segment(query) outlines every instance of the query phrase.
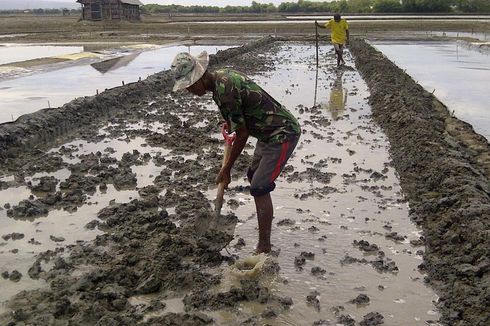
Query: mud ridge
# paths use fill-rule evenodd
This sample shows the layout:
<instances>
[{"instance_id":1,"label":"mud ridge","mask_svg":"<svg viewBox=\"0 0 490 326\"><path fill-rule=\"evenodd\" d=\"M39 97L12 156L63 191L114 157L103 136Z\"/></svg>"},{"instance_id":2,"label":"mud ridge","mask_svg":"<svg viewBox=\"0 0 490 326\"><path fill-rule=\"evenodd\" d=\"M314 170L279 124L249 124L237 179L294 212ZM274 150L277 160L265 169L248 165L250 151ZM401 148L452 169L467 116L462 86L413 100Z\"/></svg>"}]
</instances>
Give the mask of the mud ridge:
<instances>
[{"instance_id":1,"label":"mud ridge","mask_svg":"<svg viewBox=\"0 0 490 326\"><path fill-rule=\"evenodd\" d=\"M448 325L488 325L490 321L488 310L490 303L489 292L490 260L487 252L490 247L490 146L484 137L475 133L470 125L453 117L445 106L383 55L363 40L354 40L350 48L355 58L356 65L369 86L371 94L369 99L374 118L384 130L390 141L390 152L400 179L402 188L410 205L412 219L423 228L426 244L425 262L418 267L428 273L427 281L437 290L440 296L438 304L442 314L441 321Z\"/></svg>"}]
</instances>

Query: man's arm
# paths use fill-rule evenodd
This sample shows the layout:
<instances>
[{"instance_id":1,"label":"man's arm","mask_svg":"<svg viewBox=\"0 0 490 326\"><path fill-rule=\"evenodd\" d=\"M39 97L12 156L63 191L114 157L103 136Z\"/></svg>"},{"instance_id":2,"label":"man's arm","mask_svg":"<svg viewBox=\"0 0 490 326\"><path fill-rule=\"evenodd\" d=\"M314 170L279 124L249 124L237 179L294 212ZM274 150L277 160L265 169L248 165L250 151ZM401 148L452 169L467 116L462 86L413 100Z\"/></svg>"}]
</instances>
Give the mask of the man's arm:
<instances>
[{"instance_id":1,"label":"man's arm","mask_svg":"<svg viewBox=\"0 0 490 326\"><path fill-rule=\"evenodd\" d=\"M320 24L315 20L316 27L317 26L321 28L326 29L326 28L325 24Z\"/></svg>"},{"instance_id":2,"label":"man's arm","mask_svg":"<svg viewBox=\"0 0 490 326\"><path fill-rule=\"evenodd\" d=\"M349 37L350 39L349 29L346 29L346 45L349 45Z\"/></svg>"},{"instance_id":3,"label":"man's arm","mask_svg":"<svg viewBox=\"0 0 490 326\"><path fill-rule=\"evenodd\" d=\"M217 184L224 182L226 188L231 181L231 168L233 167L234 163L241 153L246 144L249 136L249 131L243 127L236 130L236 137L233 143L231 150L230 157L221 169L216 179Z\"/></svg>"}]
</instances>

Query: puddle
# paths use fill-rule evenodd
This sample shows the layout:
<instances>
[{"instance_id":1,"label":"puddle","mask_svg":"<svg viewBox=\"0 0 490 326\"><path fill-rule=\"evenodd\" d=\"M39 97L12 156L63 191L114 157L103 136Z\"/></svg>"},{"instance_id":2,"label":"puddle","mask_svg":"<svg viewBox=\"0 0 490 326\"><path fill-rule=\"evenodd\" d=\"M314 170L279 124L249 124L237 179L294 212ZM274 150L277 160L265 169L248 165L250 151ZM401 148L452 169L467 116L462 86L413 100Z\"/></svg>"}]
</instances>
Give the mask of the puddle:
<instances>
[{"instance_id":1,"label":"puddle","mask_svg":"<svg viewBox=\"0 0 490 326\"><path fill-rule=\"evenodd\" d=\"M433 92L436 97L443 102L454 115L460 119L469 123L474 127L475 131L490 140L490 113L486 105L490 102L490 94L487 89L490 84L490 55L468 49L455 42L380 42L376 41L371 44L382 52L428 91Z\"/></svg>"},{"instance_id":2,"label":"puddle","mask_svg":"<svg viewBox=\"0 0 490 326\"><path fill-rule=\"evenodd\" d=\"M11 187L7 189L9 190L4 190L0 191L0 207L3 208L5 204L9 203L12 204L16 204L22 200L23 200L27 199L30 195L31 193L29 189L25 186L21 186L19 187ZM0 213L2 213L1 209Z\"/></svg>"},{"instance_id":3,"label":"puddle","mask_svg":"<svg viewBox=\"0 0 490 326\"><path fill-rule=\"evenodd\" d=\"M94 66L89 64L73 66L48 72L37 73L32 75L4 81L0 81L0 123L16 120L20 115L37 111L44 108L61 106L77 97L94 95L98 92L121 85L147 78L151 74L170 68L171 62L177 53L189 50L193 55L205 50L210 54L215 53L219 50L228 48L231 46L171 46L142 52L120 58L104 64L98 64Z\"/></svg>"}]
</instances>

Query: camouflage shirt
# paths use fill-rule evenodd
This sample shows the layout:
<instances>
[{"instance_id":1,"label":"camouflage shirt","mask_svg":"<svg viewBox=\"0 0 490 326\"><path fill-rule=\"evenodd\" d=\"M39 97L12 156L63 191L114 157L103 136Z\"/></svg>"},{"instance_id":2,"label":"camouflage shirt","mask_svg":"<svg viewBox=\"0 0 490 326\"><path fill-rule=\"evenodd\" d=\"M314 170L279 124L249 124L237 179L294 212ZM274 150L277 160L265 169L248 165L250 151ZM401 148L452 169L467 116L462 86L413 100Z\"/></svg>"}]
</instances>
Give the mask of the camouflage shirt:
<instances>
[{"instance_id":1,"label":"camouflage shirt","mask_svg":"<svg viewBox=\"0 0 490 326\"><path fill-rule=\"evenodd\" d=\"M230 69L220 69L215 72L215 89L213 92L213 99L219 107L222 116L228 122L231 132L244 127L249 131L250 135L263 142L270 143L281 143L285 141L289 135L300 134L300 127L298 122L294 116L283 106L279 103L253 81L243 74Z\"/></svg>"}]
</instances>

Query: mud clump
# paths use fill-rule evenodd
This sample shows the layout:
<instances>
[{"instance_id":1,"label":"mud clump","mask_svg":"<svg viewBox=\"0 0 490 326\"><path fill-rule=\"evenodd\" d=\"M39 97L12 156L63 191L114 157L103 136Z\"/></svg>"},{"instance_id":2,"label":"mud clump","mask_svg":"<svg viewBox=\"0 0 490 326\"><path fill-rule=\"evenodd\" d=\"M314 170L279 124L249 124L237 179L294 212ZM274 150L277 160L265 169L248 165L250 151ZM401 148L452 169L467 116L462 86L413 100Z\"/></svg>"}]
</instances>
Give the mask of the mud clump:
<instances>
[{"instance_id":1,"label":"mud clump","mask_svg":"<svg viewBox=\"0 0 490 326\"><path fill-rule=\"evenodd\" d=\"M370 300L370 299L367 295L363 294L359 294L357 297L349 301L351 303L359 305L365 305L369 304Z\"/></svg>"},{"instance_id":2,"label":"mud clump","mask_svg":"<svg viewBox=\"0 0 490 326\"><path fill-rule=\"evenodd\" d=\"M7 216L15 218L32 218L47 215L48 211L47 207L39 200L23 200L17 205L7 211Z\"/></svg>"},{"instance_id":3,"label":"mud clump","mask_svg":"<svg viewBox=\"0 0 490 326\"><path fill-rule=\"evenodd\" d=\"M490 271L488 258L490 219L490 145L484 137L475 133L470 125L453 117L445 106L379 52L362 40L354 40L350 47L355 59L356 65L369 86L371 93L369 100L374 118L384 130L390 142L390 153L400 178L402 188L410 204L412 220L423 228L426 251L424 257L428 279L440 294L438 305L442 314L441 322L451 325L484 325L488 323L488 293L490 289L487 281ZM396 241L404 241L397 235L391 233L386 236Z\"/></svg>"},{"instance_id":4,"label":"mud clump","mask_svg":"<svg viewBox=\"0 0 490 326\"><path fill-rule=\"evenodd\" d=\"M11 240L18 240L23 239L25 235L21 233L13 232L14 233L3 235L2 234L2 239L6 241Z\"/></svg>"},{"instance_id":5,"label":"mud clump","mask_svg":"<svg viewBox=\"0 0 490 326\"><path fill-rule=\"evenodd\" d=\"M380 313L376 312L371 312L369 313L362 318L364 319L360 322L360 326L374 326L384 324L384 318Z\"/></svg>"},{"instance_id":6,"label":"mud clump","mask_svg":"<svg viewBox=\"0 0 490 326\"><path fill-rule=\"evenodd\" d=\"M378 252L379 248L376 244L370 244L368 241L364 240L354 240L353 243L353 245L359 248L359 250L366 252Z\"/></svg>"}]
</instances>

